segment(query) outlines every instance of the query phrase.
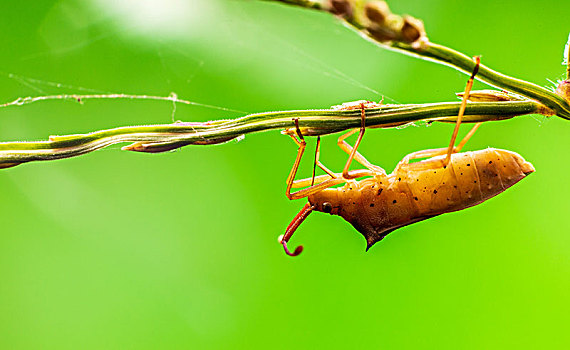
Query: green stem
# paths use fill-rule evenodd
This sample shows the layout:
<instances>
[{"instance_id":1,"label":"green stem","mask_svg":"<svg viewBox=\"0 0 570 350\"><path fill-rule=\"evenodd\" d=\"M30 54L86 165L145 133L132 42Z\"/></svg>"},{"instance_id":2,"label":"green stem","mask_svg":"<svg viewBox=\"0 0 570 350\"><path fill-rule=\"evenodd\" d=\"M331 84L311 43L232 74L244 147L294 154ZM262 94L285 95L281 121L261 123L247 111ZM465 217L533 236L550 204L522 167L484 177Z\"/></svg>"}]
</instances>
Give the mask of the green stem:
<instances>
[{"instance_id":1,"label":"green stem","mask_svg":"<svg viewBox=\"0 0 570 350\"><path fill-rule=\"evenodd\" d=\"M495 87L521 95L534 100L538 101L556 112L557 116L570 120L570 106L567 101L553 92L545 88L532 83L503 74L481 64L476 79ZM472 58L462 53L442 45L431 43L427 43L425 47L421 49L415 49L409 45L395 42L388 47L408 54L452 67L467 74L471 74L474 67L474 62Z\"/></svg>"},{"instance_id":2,"label":"green stem","mask_svg":"<svg viewBox=\"0 0 570 350\"><path fill-rule=\"evenodd\" d=\"M298 118L303 134L311 136L328 134L359 127L361 121L360 110L348 110L327 109L323 110L300 110L258 113L235 119L201 123L181 123L161 125L130 126L98 131L90 133L61 136L50 136L49 141L29 142L0 142L0 168L5 168L32 161L51 160L77 156L119 143L135 142L122 149L145 152L161 152L189 145L208 145L226 142L246 134L270 130L294 128L294 119ZM386 128L404 125L419 121L455 122L460 102L447 102L445 103L398 105L386 105L366 110L366 126L371 127L379 127ZM473 102L468 105L463 122L477 122L499 120L527 114L544 113L544 107L533 101L509 101L505 102Z\"/></svg>"},{"instance_id":3,"label":"green stem","mask_svg":"<svg viewBox=\"0 0 570 350\"><path fill-rule=\"evenodd\" d=\"M383 47L452 67L470 75L474 67L474 62L472 58L462 53L442 45L429 42L424 32L418 41L413 43L405 42L395 38L391 41L380 41L372 33L378 30L378 23L372 23L365 13L366 4L377 2L365 0L342 0L343 5L351 7L351 11L347 11L339 19L348 24L363 37ZM518 94L541 103L554 111L557 116L570 120L570 104L564 98L549 90L535 84L500 73L481 64L476 78L486 84ZM319 2L319 6L306 6L307 1L299 0L272 0L304 7L308 7L324 11L336 11L329 6L330 1L309 1L313 3ZM394 31L397 27L391 27L387 24L382 30Z\"/></svg>"},{"instance_id":4,"label":"green stem","mask_svg":"<svg viewBox=\"0 0 570 350\"><path fill-rule=\"evenodd\" d=\"M295 125L294 120L298 119L303 134L309 136L328 134L359 127L361 122L360 110L326 109L322 110L304 110L258 113L231 120L223 120L201 123L182 123L163 125L130 126L98 131L92 133L50 137L49 141L33 142L0 142L0 168L5 168L32 161L51 160L76 156L94 151L117 143L134 142L122 149L143 152L162 152L189 145L207 145L223 143L246 134L277 129L287 129L288 133ZM376 1L371 7L366 0L272 0L339 14L364 37L384 47L450 66L469 74L474 68L474 61L464 54L446 47L429 42L421 24L414 19L393 16L383 17L388 11L386 6ZM507 102L488 93L482 95L496 102L470 102L465 112L463 122L481 122L506 119L521 115L536 113L549 116L554 114L570 120L570 107L565 99L546 89L528 82L507 76L481 65L476 78L486 83L525 96L530 100L518 100L514 98ZM443 103L398 105L383 105L379 107L366 109L366 126L386 128L404 125L419 121L455 122L460 103ZM384 18L392 19L386 23Z\"/></svg>"}]
</instances>

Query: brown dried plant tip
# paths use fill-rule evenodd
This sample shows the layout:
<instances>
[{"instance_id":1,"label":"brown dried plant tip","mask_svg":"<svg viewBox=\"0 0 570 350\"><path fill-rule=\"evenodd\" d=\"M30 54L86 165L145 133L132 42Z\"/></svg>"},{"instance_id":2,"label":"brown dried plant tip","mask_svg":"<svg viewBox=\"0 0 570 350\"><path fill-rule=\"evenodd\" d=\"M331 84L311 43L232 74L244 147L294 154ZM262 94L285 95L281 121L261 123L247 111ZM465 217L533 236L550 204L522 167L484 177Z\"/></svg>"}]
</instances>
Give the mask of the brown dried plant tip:
<instances>
[{"instance_id":1,"label":"brown dried plant tip","mask_svg":"<svg viewBox=\"0 0 570 350\"><path fill-rule=\"evenodd\" d=\"M565 80L560 82L556 90L556 94L560 96L570 103L570 80Z\"/></svg>"},{"instance_id":2,"label":"brown dried plant tip","mask_svg":"<svg viewBox=\"0 0 570 350\"><path fill-rule=\"evenodd\" d=\"M387 4L383 1L372 1L365 4L364 9L364 16L368 19L369 23L365 25L367 31L374 39L380 42L399 41L417 46L427 39L424 27L422 21L410 16L400 16L392 14Z\"/></svg>"},{"instance_id":3,"label":"brown dried plant tip","mask_svg":"<svg viewBox=\"0 0 570 350\"><path fill-rule=\"evenodd\" d=\"M375 1L366 3L365 8L365 14L368 19L376 24L381 26L385 23L387 19L391 14L388 6L386 2L382 1Z\"/></svg>"},{"instance_id":4,"label":"brown dried plant tip","mask_svg":"<svg viewBox=\"0 0 570 350\"><path fill-rule=\"evenodd\" d=\"M379 28L374 28L370 27L372 28L368 28L368 31L371 36L376 40L380 42L384 43L395 40L397 37L394 32L381 27Z\"/></svg>"},{"instance_id":5,"label":"brown dried plant tip","mask_svg":"<svg viewBox=\"0 0 570 350\"><path fill-rule=\"evenodd\" d=\"M404 23L401 30L401 35L402 41L406 42L411 43L415 42L421 39L421 37L425 35L425 30L423 24L423 22L413 17L409 16L404 16Z\"/></svg>"},{"instance_id":6,"label":"brown dried plant tip","mask_svg":"<svg viewBox=\"0 0 570 350\"><path fill-rule=\"evenodd\" d=\"M353 8L351 2L348 0L330 0L329 3L330 12L338 16L340 16L346 18L351 18L353 14Z\"/></svg>"}]
</instances>

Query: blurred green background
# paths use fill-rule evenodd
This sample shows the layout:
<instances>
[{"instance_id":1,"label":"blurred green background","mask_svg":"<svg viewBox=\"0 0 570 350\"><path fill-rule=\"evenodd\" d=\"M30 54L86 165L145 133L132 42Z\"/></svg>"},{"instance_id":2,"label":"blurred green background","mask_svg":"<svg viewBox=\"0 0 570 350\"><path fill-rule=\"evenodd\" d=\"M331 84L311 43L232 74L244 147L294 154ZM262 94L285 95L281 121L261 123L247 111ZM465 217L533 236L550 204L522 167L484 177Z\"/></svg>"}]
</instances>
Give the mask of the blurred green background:
<instances>
[{"instance_id":1,"label":"blurred green background","mask_svg":"<svg viewBox=\"0 0 570 350\"><path fill-rule=\"evenodd\" d=\"M74 159L29 164L1 171L0 298L0 349L231 349L330 348L441 349L570 348L570 288L569 181L570 121L530 116L484 125L467 146L472 150L490 146L517 151L536 166L537 172L500 196L471 209L441 216L400 229L366 253L364 238L341 218L317 213L309 217L290 242L306 246L300 258L287 258L276 240L305 201L288 201L284 195L285 180L295 156L296 145L276 131L247 136L244 141L209 147L187 147L179 151L156 155L122 152L119 145ZM92 100L83 103L53 101L0 109L0 141L45 139L50 135L82 132L127 125L220 119L269 110L319 108L359 99L404 103L454 101L454 92L463 91L467 77L449 68L384 50L363 40L328 15L269 2L229 0L120 0L5 2L0 3L0 104L25 96L67 93L125 93L167 96L172 92L191 101L238 110L244 113L207 108L152 101ZM569 32L567 3L559 1L479 1L475 2L398 0L390 3L394 13L409 13L424 20L430 39L473 55L482 55L483 64L546 87L563 77L562 52ZM447 145L453 125L368 131L360 149L370 160L390 171L407 152ZM346 159L333 136L324 137L321 160L332 169L340 169ZM310 157L306 158L301 175L310 176Z\"/></svg>"}]
</instances>

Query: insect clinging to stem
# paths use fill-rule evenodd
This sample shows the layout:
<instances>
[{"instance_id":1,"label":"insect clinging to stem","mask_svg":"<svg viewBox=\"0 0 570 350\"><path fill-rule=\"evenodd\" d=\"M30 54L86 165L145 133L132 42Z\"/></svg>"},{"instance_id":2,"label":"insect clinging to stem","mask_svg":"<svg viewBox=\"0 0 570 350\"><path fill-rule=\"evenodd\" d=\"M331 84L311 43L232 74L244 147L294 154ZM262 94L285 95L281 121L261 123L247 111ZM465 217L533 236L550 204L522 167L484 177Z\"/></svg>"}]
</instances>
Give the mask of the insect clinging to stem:
<instances>
[{"instance_id":1,"label":"insect clinging to stem","mask_svg":"<svg viewBox=\"0 0 570 350\"><path fill-rule=\"evenodd\" d=\"M295 231L313 210L341 216L355 227L366 238L367 250L394 230L438 215L471 207L499 194L534 171L534 167L515 152L491 148L470 152L458 153L481 124L477 122L466 136L455 146L456 139L472 85L480 63L479 57L475 57L475 67L464 92L456 123L449 146L445 148L423 150L409 154L402 159L391 174L387 174L384 169L370 163L357 150L365 131L365 106L361 103L361 127L339 137L338 146L349 155L342 173L333 173L318 160L320 139L317 140L315 164L328 174L315 177L294 181L306 144L299 126L298 119L295 119L296 135L290 135L299 148L293 167L287 179L286 195L290 199L308 198L308 202L295 217L279 240L288 256L297 256L304 248L299 245L292 253L288 248L287 243ZM358 131L359 135L353 147L344 140ZM361 164L366 169L348 170L353 160ZM292 187L308 187L291 194ZM409 162L420 158L429 158L418 162ZM366 177L358 182L354 179ZM332 187L344 183L341 187Z\"/></svg>"}]
</instances>

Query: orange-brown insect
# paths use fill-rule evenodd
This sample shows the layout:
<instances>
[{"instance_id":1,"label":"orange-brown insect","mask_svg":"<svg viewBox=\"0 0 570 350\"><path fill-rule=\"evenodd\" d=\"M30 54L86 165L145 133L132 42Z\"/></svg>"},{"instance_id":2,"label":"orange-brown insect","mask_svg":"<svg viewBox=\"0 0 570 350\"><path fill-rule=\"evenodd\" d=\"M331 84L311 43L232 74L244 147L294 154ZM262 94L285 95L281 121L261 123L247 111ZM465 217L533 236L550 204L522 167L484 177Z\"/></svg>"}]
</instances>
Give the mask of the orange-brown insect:
<instances>
[{"instance_id":1,"label":"orange-brown insect","mask_svg":"<svg viewBox=\"0 0 570 350\"><path fill-rule=\"evenodd\" d=\"M452 139L448 148L425 150L409 154L400 162L391 174L387 174L383 169L368 162L357 150L365 130L365 106L361 105L362 121L359 135L354 147L343 141L359 129L352 130L338 139L338 146L350 155L341 175L333 173L318 161L319 141L317 147L315 164L329 174L297 181L293 181L306 145L296 119L296 131L298 138L290 135L299 146L297 157L288 178L286 194L289 199L308 198L308 202L287 228L286 232L279 240L288 255L294 256L301 253L302 246L297 247L293 253L288 250L287 243L293 233L305 218L314 210L341 216L355 227L366 239L368 249L395 229L442 214L468 208L495 196L516 183L534 171L534 167L515 152L490 148L472 152L458 153L480 124L476 124L458 146L454 147L457 131L464 113L468 97L480 61L477 57L475 69L466 87ZM363 165L366 169L349 171L349 167L353 159ZM291 194L291 187L310 186L311 186ZM432 158L413 163L409 160L428 157ZM345 186L330 188L343 182ZM353 180L361 177L368 177L360 181Z\"/></svg>"}]
</instances>

